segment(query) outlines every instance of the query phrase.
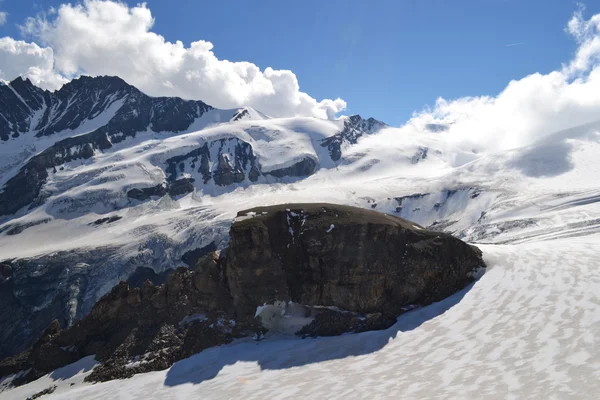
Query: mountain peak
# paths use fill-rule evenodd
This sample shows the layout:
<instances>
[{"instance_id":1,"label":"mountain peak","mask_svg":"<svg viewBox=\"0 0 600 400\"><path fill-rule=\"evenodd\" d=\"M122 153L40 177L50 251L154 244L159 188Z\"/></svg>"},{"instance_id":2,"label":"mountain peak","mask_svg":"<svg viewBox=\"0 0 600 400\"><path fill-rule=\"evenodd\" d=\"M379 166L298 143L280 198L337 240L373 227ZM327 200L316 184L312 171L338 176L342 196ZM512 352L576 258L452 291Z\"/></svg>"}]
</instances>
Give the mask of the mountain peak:
<instances>
[{"instance_id":1,"label":"mountain peak","mask_svg":"<svg viewBox=\"0 0 600 400\"><path fill-rule=\"evenodd\" d=\"M112 93L123 89L130 90L138 90L121 78L116 76L93 76L83 75L72 80L61 88L60 91L64 90L68 92L72 90L79 90L83 88L94 90L98 89L102 90L109 89Z\"/></svg>"}]
</instances>

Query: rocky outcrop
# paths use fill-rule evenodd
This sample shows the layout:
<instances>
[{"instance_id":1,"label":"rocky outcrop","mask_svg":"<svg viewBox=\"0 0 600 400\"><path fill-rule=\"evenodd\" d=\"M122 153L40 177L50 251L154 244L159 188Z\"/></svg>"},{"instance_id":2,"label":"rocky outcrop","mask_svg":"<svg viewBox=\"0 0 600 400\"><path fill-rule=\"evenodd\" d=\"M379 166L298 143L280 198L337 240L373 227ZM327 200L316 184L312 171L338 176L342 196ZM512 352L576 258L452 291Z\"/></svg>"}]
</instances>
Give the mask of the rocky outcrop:
<instances>
[{"instance_id":1,"label":"rocky outcrop","mask_svg":"<svg viewBox=\"0 0 600 400\"><path fill-rule=\"evenodd\" d=\"M389 315L399 315L408 304L427 304L440 300L461 289L472 280L471 272L484 264L479 250L448 234L429 231L403 219L374 211L345 206L324 204L300 204L257 208L239 213L241 217L231 226L229 246L225 254L225 269L235 308L242 315L254 311L257 306L277 300L303 304L336 306L346 310L364 313L380 312Z\"/></svg>"},{"instance_id":2,"label":"rocky outcrop","mask_svg":"<svg viewBox=\"0 0 600 400\"><path fill-rule=\"evenodd\" d=\"M230 229L230 245L226 250L212 252L197 260L191 269L179 268L169 276L163 285L155 286L148 280L139 288L122 282L96 304L89 314L69 328L60 330L60 322L54 321L35 344L24 352L0 362L0 376L30 369L24 380L34 379L56 368L92 354L102 363L87 379L96 381L127 377L139 372L167 368L174 362L209 347L228 342L238 337L264 334L264 328L254 316L269 303L300 312L307 321L297 333L302 336L334 335L389 327L398 315L412 308L440 300L463 288L473 280L473 271L484 266L480 250L446 234L429 231L397 217L359 208L326 204L291 204L241 211ZM3 276L11 276L10 268L2 266Z\"/></svg>"},{"instance_id":3,"label":"rocky outcrop","mask_svg":"<svg viewBox=\"0 0 600 400\"><path fill-rule=\"evenodd\" d=\"M353 115L344 120L344 128L338 133L321 141L321 147L327 147L333 161L339 161L342 155L342 148L346 145L357 143L358 139L363 136L374 133L387 126L386 124L373 118L364 119L359 115Z\"/></svg>"},{"instance_id":4,"label":"rocky outcrop","mask_svg":"<svg viewBox=\"0 0 600 400\"><path fill-rule=\"evenodd\" d=\"M164 184L160 184L155 186L146 188L135 188L128 191L127 194L128 197L136 200L143 201L150 199L152 197L161 197L167 194L167 189Z\"/></svg>"},{"instance_id":5,"label":"rocky outcrop","mask_svg":"<svg viewBox=\"0 0 600 400\"><path fill-rule=\"evenodd\" d=\"M317 166L317 162L313 159L309 157L304 157L301 161L294 163L292 166L272 170L265 173L273 176L280 178L287 176L294 177L304 177L312 175L316 170Z\"/></svg>"},{"instance_id":6,"label":"rocky outcrop","mask_svg":"<svg viewBox=\"0 0 600 400\"><path fill-rule=\"evenodd\" d=\"M182 255L181 259L184 263L190 267L195 266L199 259L211 253L216 251L217 249L216 243L214 241L203 247L198 248L188 251Z\"/></svg>"},{"instance_id":7,"label":"rocky outcrop","mask_svg":"<svg viewBox=\"0 0 600 400\"><path fill-rule=\"evenodd\" d=\"M167 167L168 180L172 182L184 175L201 174L203 185L213 181L216 186L226 186L242 182L246 179L255 183L261 175L260 166L250 144L236 137L231 137L205 143L187 154L173 157L166 161Z\"/></svg>"},{"instance_id":8,"label":"rocky outcrop","mask_svg":"<svg viewBox=\"0 0 600 400\"><path fill-rule=\"evenodd\" d=\"M16 371L31 369L25 380L32 380L52 370L92 354L104 364L88 379L93 380L105 380L130 376L138 372L168 367L175 361L212 346L230 341L235 337L251 335L251 325L238 324L225 317L231 305L222 281L215 275L209 259L194 270L180 268L168 277L167 282L161 286L154 286L148 281L140 288L131 288L125 281L114 287L112 291L100 299L89 314L70 328L61 330L59 321L53 321L36 343L22 354L0 361L0 377ZM144 355L139 361L141 365L133 369L125 367L134 357Z\"/></svg>"},{"instance_id":9,"label":"rocky outcrop","mask_svg":"<svg viewBox=\"0 0 600 400\"><path fill-rule=\"evenodd\" d=\"M175 181L170 184L168 189L168 193L173 197L184 195L190 193L194 191L194 178L182 178Z\"/></svg>"}]
</instances>

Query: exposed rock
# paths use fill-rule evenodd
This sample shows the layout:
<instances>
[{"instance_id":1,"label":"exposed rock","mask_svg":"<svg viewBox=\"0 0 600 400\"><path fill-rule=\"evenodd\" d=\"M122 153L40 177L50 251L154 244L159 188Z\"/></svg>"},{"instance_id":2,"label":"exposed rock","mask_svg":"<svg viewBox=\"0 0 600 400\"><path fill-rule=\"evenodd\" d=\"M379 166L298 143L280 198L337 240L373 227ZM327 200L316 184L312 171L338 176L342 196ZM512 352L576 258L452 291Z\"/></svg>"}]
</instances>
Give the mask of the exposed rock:
<instances>
[{"instance_id":1,"label":"exposed rock","mask_svg":"<svg viewBox=\"0 0 600 400\"><path fill-rule=\"evenodd\" d=\"M91 312L68 329L61 329L58 321L53 321L33 347L22 353L0 361L0 377L19 371L30 369L29 373L23 377L23 381L31 381L55 369L73 362L83 357L94 354L104 364L96 369L87 379L93 381L127 377L139 372L167 368L174 362L204 348L228 342L237 337L253 335L252 325L232 322L222 310L230 309L226 288L218 273L213 276L211 270L192 270L181 268L170 275L163 286L154 286L148 281L140 288L133 288L123 281L117 285L95 305ZM131 369L125 365L134 361L136 356L141 365ZM196 321L181 323L193 315L203 315ZM202 282L201 289L197 284L198 278Z\"/></svg>"},{"instance_id":2,"label":"exposed rock","mask_svg":"<svg viewBox=\"0 0 600 400\"><path fill-rule=\"evenodd\" d=\"M6 281L11 278L13 272L10 264L0 263L0 282L2 282Z\"/></svg>"},{"instance_id":3,"label":"exposed rock","mask_svg":"<svg viewBox=\"0 0 600 400\"><path fill-rule=\"evenodd\" d=\"M334 161L338 161L342 155L342 147L349 144L353 144L357 143L358 139L364 135L371 134L387 126L387 125L373 118L370 118L366 120L359 115L353 115L344 120L344 126L343 130L336 134L323 140L321 143L321 147L327 147L329 151L331 159Z\"/></svg>"},{"instance_id":4,"label":"exposed rock","mask_svg":"<svg viewBox=\"0 0 600 400\"><path fill-rule=\"evenodd\" d=\"M139 267L128 277L127 282L130 287L139 288L143 287L143 286L146 281L150 281L154 285L161 285L166 283L168 276L175 271L172 269L167 269L157 274L152 268L144 267Z\"/></svg>"},{"instance_id":5,"label":"exposed rock","mask_svg":"<svg viewBox=\"0 0 600 400\"><path fill-rule=\"evenodd\" d=\"M449 125L441 124L430 123L425 125L425 128L431 132L437 133L446 131L451 127L447 126Z\"/></svg>"},{"instance_id":6,"label":"exposed rock","mask_svg":"<svg viewBox=\"0 0 600 400\"><path fill-rule=\"evenodd\" d=\"M249 113L247 109L241 109L232 117L232 121L236 121L240 120L249 115Z\"/></svg>"},{"instance_id":7,"label":"exposed rock","mask_svg":"<svg viewBox=\"0 0 600 400\"><path fill-rule=\"evenodd\" d=\"M217 249L216 243L214 241L203 247L188 251L188 252L184 253L181 259L185 264L191 267L195 266L199 259L210 253L215 252Z\"/></svg>"},{"instance_id":8,"label":"exposed rock","mask_svg":"<svg viewBox=\"0 0 600 400\"><path fill-rule=\"evenodd\" d=\"M154 196L161 197L167 194L167 190L165 184L160 184L155 186L147 188L136 188L132 189L127 192L127 196L130 198L142 201L146 200Z\"/></svg>"},{"instance_id":9,"label":"exposed rock","mask_svg":"<svg viewBox=\"0 0 600 400\"><path fill-rule=\"evenodd\" d=\"M229 246L225 253L225 268L236 311L242 315L252 312L260 305L280 300L303 304L336 306L346 310L364 313L380 312L392 316L399 315L407 304L428 304L442 299L466 286L471 281L470 272L484 264L479 250L447 234L429 231L400 218L374 211L345 206L325 204L292 204L258 208L240 212L239 216L254 215L254 217L241 217L231 226Z\"/></svg>"},{"instance_id":10,"label":"exposed rock","mask_svg":"<svg viewBox=\"0 0 600 400\"><path fill-rule=\"evenodd\" d=\"M0 233L6 232L7 235L16 235L21 233L25 230L29 228L50 222L52 220L49 218L45 218L43 219L29 222L21 224L21 223L6 224L4 227L0 228Z\"/></svg>"},{"instance_id":11,"label":"exposed rock","mask_svg":"<svg viewBox=\"0 0 600 400\"><path fill-rule=\"evenodd\" d=\"M298 331L297 335L304 337L329 336L335 336L350 332L357 333L372 330L379 330L388 328L396 322L396 319L385 315L381 313L377 313L362 315L350 312L343 312L327 309L317 314L313 321Z\"/></svg>"},{"instance_id":12,"label":"exposed rock","mask_svg":"<svg viewBox=\"0 0 600 400\"><path fill-rule=\"evenodd\" d=\"M55 385L53 385L41 391L34 394L26 400L33 400L41 397L48 394L51 394L56 390L57 386Z\"/></svg>"},{"instance_id":13,"label":"exposed rock","mask_svg":"<svg viewBox=\"0 0 600 400\"><path fill-rule=\"evenodd\" d=\"M193 192L195 188L193 184L195 180L192 178L183 178L175 181L170 184L168 189L168 193L173 197L187 194Z\"/></svg>"},{"instance_id":14,"label":"exposed rock","mask_svg":"<svg viewBox=\"0 0 600 400\"><path fill-rule=\"evenodd\" d=\"M257 181L261 173L258 161L250 144L236 137L221 139L206 143L186 154L168 159L166 171L170 182L177 180L180 175L200 173L204 184L209 183L212 179L217 186L226 186L242 182L247 178L253 182Z\"/></svg>"},{"instance_id":15,"label":"exposed rock","mask_svg":"<svg viewBox=\"0 0 600 400\"><path fill-rule=\"evenodd\" d=\"M484 266L480 250L446 234L429 231L397 217L359 208L326 204L292 204L258 208L240 212L230 231L230 246L222 252L212 252L198 259L192 269L180 268L168 276L164 285L156 286L146 280L141 287L132 287L125 282L120 283L98 301L89 314L67 329L60 329L60 321L53 321L36 343L24 352L0 362L0 376L30 369L22 381L28 381L91 354L102 362L86 380L97 381L128 377L136 373L167 368L176 361L213 346L229 342L237 337L250 336L261 337L265 329L255 317L257 307L275 303L287 305L314 319L297 332L302 336L334 335L389 327L398 315L412 307L438 301L463 288L473 280L473 271Z\"/></svg>"},{"instance_id":16,"label":"exposed rock","mask_svg":"<svg viewBox=\"0 0 600 400\"><path fill-rule=\"evenodd\" d=\"M416 165L419 161L427 159L429 148L427 147L420 146L417 151L413 156L411 159L411 163Z\"/></svg>"},{"instance_id":17,"label":"exposed rock","mask_svg":"<svg viewBox=\"0 0 600 400\"><path fill-rule=\"evenodd\" d=\"M286 176L297 177L310 176L315 172L317 165L316 161L309 157L305 157L300 161L288 167L272 170L265 173L266 174L281 178Z\"/></svg>"},{"instance_id":18,"label":"exposed rock","mask_svg":"<svg viewBox=\"0 0 600 400\"><path fill-rule=\"evenodd\" d=\"M242 182L245 178L245 174L241 169L237 169L231 162L228 155L224 154L219 154L218 159L217 169L213 172L213 178L216 184L220 186L225 186L230 185L234 183L238 183Z\"/></svg>"},{"instance_id":19,"label":"exposed rock","mask_svg":"<svg viewBox=\"0 0 600 400\"><path fill-rule=\"evenodd\" d=\"M98 272L103 267L110 269L116 261L106 257L116 249L97 247L99 248L79 251L69 251L57 252L30 259L2 260L0 262L9 266L12 272L10 278L5 280L0 279L0 347L0 359L24 350L33 343L53 320L57 319L61 326L67 326L90 311L95 301L94 293L97 289L91 287L87 266L92 265L96 266Z\"/></svg>"},{"instance_id":20,"label":"exposed rock","mask_svg":"<svg viewBox=\"0 0 600 400\"><path fill-rule=\"evenodd\" d=\"M122 219L122 217L117 215L114 215L112 216L98 219L93 222L89 224L92 225L97 225L95 226L101 225L107 223L109 224L117 221Z\"/></svg>"}]
</instances>

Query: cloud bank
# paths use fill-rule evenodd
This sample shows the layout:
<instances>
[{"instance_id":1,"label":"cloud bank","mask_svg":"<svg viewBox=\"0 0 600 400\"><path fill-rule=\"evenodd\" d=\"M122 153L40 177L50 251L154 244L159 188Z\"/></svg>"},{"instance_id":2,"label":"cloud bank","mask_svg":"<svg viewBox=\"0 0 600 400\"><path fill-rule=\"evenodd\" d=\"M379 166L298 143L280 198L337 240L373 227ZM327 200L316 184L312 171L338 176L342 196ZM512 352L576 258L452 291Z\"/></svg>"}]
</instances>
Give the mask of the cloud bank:
<instances>
[{"instance_id":1,"label":"cloud bank","mask_svg":"<svg viewBox=\"0 0 600 400\"><path fill-rule=\"evenodd\" d=\"M117 75L148 94L156 96L177 96L189 99L200 99L218 108L231 108L250 106L273 116L313 116L321 118L333 118L347 106L343 99L326 99L318 101L300 89L296 75L290 70L261 69L251 62L233 62L218 59L213 52L213 44L202 40L191 43L188 48L180 41L173 43L152 31L154 19L149 8L144 4L131 7L115 1L87 0L78 5L64 4L43 14L28 19L21 28L26 37L32 38L33 42L17 41L8 37L0 39L0 79L10 80L19 75L30 78L35 84L48 89L57 89L68 79L82 74L95 75Z\"/></svg>"},{"instance_id":2,"label":"cloud bank","mask_svg":"<svg viewBox=\"0 0 600 400\"><path fill-rule=\"evenodd\" d=\"M464 150L477 153L509 149L538 143L558 131L600 120L600 13L586 20L584 16L584 8L579 8L568 22L565 31L576 40L577 48L572 59L558 69L547 74L534 73L521 79L511 81L499 95L495 96L468 97L451 100L438 98L434 106L416 113L402 129L410 133L420 132L424 134L435 135L439 139L458 146ZM432 132L431 126L448 128Z\"/></svg>"}]
</instances>

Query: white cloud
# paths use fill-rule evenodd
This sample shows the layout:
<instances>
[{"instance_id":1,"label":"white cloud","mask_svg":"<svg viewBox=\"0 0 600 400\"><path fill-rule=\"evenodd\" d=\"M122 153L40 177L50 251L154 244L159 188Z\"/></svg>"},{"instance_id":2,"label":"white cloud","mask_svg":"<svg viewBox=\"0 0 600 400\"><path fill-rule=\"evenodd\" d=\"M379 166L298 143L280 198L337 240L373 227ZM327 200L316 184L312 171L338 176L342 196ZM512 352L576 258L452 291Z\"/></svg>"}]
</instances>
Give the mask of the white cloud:
<instances>
[{"instance_id":1,"label":"white cloud","mask_svg":"<svg viewBox=\"0 0 600 400\"><path fill-rule=\"evenodd\" d=\"M243 106L251 106L273 116L315 116L330 119L347 106L342 99L318 101L300 90L297 78L292 71L267 68L263 71L251 62L233 62L218 59L213 52L213 44L202 40L194 42L187 48L181 41L169 42L162 36L152 32L154 19L149 8L144 4L129 8L126 4L111 1L87 0L78 5L64 4L47 14L28 19L22 27L22 31L47 47L40 49L53 59L55 72L67 77L73 77L83 73L91 75L117 75L150 95L163 96L178 96L190 99L200 99L218 108L233 108ZM48 81L37 81L46 87L56 88L56 78L48 75ZM37 67L46 71L48 59L43 57L43 65Z\"/></svg>"},{"instance_id":2,"label":"white cloud","mask_svg":"<svg viewBox=\"0 0 600 400\"><path fill-rule=\"evenodd\" d=\"M55 72L53 67L54 59L52 48L41 48L37 44L18 41L8 37L0 38L0 79L5 80L11 80L15 77L21 75L30 78L33 83L44 87L55 88L62 86L67 80Z\"/></svg>"},{"instance_id":3,"label":"white cloud","mask_svg":"<svg viewBox=\"0 0 600 400\"><path fill-rule=\"evenodd\" d=\"M569 33L577 40L579 47L574 58L564 69L566 74L573 74L587 71L593 65L600 61L600 14L595 15L586 21L583 16L584 9L581 5L579 10L575 12L568 24L566 30Z\"/></svg>"},{"instance_id":4,"label":"white cloud","mask_svg":"<svg viewBox=\"0 0 600 400\"><path fill-rule=\"evenodd\" d=\"M493 151L529 145L543 140L553 133L576 126L600 120L600 13L585 21L581 8L568 23L566 31L574 37L578 46L572 60L557 70L546 74L535 73L518 80L511 81L503 91L495 97L473 97L450 100L439 98L432 109L427 109L414 114L412 119L401 129L413 132L427 132L426 124L446 124L449 130L435 134L439 138L460 146L463 150L479 152Z\"/></svg>"},{"instance_id":5,"label":"white cloud","mask_svg":"<svg viewBox=\"0 0 600 400\"><path fill-rule=\"evenodd\" d=\"M0 26L2 26L7 22L7 18L8 16L7 12L0 11Z\"/></svg>"}]
</instances>

